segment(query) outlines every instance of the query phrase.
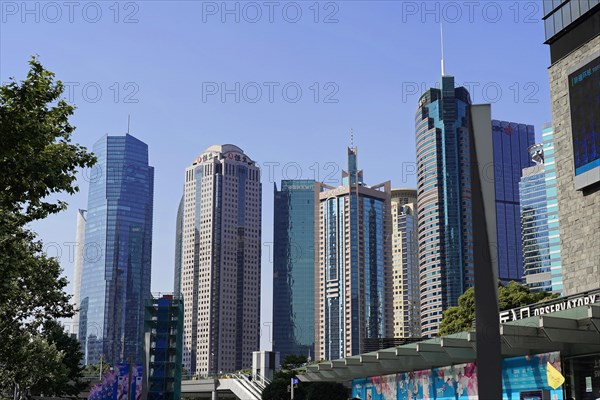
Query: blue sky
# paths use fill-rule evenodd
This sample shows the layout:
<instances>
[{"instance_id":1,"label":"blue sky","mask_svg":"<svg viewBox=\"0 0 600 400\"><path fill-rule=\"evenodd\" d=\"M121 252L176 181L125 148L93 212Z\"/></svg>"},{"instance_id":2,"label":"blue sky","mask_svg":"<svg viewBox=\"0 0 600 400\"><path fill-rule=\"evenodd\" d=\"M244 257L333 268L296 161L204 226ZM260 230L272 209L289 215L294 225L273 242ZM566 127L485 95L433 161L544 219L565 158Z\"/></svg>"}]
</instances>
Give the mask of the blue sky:
<instances>
[{"instance_id":1,"label":"blue sky","mask_svg":"<svg viewBox=\"0 0 600 400\"><path fill-rule=\"evenodd\" d=\"M184 169L204 149L214 143L236 143L262 167L263 199L262 324L261 347L270 350L272 274L271 250L273 211L273 183L285 178L306 178L338 183L351 130L359 149L359 167L364 169L367 185L391 180L394 187L414 187L414 116L421 91L436 84L440 76L440 44L439 21L443 22L447 74L455 76L457 83L468 85L474 103L492 102L493 118L533 124L539 141L542 123L551 120L548 79L549 50L544 43L541 1L436 1L243 2L161 1L35 2L0 2L0 80L5 83L9 77L24 78L29 57L34 54L68 86L65 98L78 106L71 122L77 127L73 139L89 148L104 134L125 134L128 114L132 114L130 133L149 144L151 165L155 166L155 182L152 290L173 291L175 217L182 190ZM71 208L34 225L52 255L58 255L67 277L72 278L73 266L67 243L75 240L76 210L87 205L87 182L81 178L81 192L67 199Z\"/></svg>"}]
</instances>

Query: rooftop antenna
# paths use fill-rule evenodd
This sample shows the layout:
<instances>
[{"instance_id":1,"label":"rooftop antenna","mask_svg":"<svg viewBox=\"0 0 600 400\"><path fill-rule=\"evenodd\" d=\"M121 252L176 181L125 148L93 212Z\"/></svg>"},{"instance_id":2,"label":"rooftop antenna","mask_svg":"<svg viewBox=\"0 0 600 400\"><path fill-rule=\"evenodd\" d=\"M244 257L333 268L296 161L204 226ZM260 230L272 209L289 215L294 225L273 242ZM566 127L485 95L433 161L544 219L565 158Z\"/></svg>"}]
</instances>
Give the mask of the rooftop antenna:
<instances>
[{"instance_id":1,"label":"rooftop antenna","mask_svg":"<svg viewBox=\"0 0 600 400\"><path fill-rule=\"evenodd\" d=\"M441 50L441 73L443 77L445 75L444 56L444 52L443 33L443 26L441 21L440 24L440 30Z\"/></svg>"},{"instance_id":2,"label":"rooftop antenna","mask_svg":"<svg viewBox=\"0 0 600 400\"><path fill-rule=\"evenodd\" d=\"M351 148L355 147L354 146L354 141L353 130L351 127L351 133L350 137L351 143Z\"/></svg>"},{"instance_id":3,"label":"rooftop antenna","mask_svg":"<svg viewBox=\"0 0 600 400\"><path fill-rule=\"evenodd\" d=\"M130 114L128 114L128 123L127 130L127 134L129 134L130 130Z\"/></svg>"}]
</instances>

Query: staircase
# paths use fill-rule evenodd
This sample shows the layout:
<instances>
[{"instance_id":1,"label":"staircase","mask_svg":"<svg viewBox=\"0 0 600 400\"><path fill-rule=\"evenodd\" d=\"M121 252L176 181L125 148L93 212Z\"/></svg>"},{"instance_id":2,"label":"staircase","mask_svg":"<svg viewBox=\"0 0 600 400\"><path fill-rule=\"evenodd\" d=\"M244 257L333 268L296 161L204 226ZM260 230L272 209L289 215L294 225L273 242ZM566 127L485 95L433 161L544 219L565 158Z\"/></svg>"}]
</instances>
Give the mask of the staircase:
<instances>
[{"instance_id":1,"label":"staircase","mask_svg":"<svg viewBox=\"0 0 600 400\"><path fill-rule=\"evenodd\" d=\"M258 376L251 380L247 376L240 374L234 374L229 378L219 379L219 390L229 390L234 393L235 396L242 400L262 400L262 393L270 381L264 377Z\"/></svg>"}]
</instances>

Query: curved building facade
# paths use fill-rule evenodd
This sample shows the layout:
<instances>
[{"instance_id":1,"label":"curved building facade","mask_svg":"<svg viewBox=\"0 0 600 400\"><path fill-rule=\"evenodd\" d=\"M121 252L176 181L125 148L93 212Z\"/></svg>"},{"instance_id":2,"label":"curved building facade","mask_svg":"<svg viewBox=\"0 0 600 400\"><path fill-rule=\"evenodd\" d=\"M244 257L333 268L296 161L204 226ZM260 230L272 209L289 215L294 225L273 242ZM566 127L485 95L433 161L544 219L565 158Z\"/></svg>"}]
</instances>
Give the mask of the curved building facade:
<instances>
[{"instance_id":1,"label":"curved building facade","mask_svg":"<svg viewBox=\"0 0 600 400\"><path fill-rule=\"evenodd\" d=\"M441 89L431 88L420 97L416 118L417 187L418 205L417 213L418 225L420 298L421 310L421 336L432 336L437 333L445 309L457 304L458 297L474 283L470 156L470 95L464 87L455 88L453 76L442 76Z\"/></svg>"}]
</instances>

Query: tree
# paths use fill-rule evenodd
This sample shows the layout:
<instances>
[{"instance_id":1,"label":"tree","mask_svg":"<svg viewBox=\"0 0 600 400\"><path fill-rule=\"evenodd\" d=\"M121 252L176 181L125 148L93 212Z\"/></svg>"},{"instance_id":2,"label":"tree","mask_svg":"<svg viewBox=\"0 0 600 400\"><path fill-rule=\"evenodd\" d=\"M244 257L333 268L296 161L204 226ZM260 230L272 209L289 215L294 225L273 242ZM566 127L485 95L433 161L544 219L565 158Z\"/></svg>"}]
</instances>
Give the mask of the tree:
<instances>
[{"instance_id":1,"label":"tree","mask_svg":"<svg viewBox=\"0 0 600 400\"><path fill-rule=\"evenodd\" d=\"M87 384L81 381L84 369L80 364L83 356L77 339L67 334L59 323L55 321L49 321L44 328L43 335L48 343L55 346L63 355L60 361L61 364L59 370L62 373L44 381L40 381L31 387L31 393L35 395L67 395L76 396L83 390L87 388Z\"/></svg>"},{"instance_id":2,"label":"tree","mask_svg":"<svg viewBox=\"0 0 600 400\"><path fill-rule=\"evenodd\" d=\"M262 400L290 400L290 392L288 392L288 387L291 383L291 379L297 375L294 371L280 370L275 375L273 379L264 390L262 394ZM305 397L305 391L306 383L299 382L297 388L294 389L294 400L303 400Z\"/></svg>"},{"instance_id":3,"label":"tree","mask_svg":"<svg viewBox=\"0 0 600 400\"><path fill-rule=\"evenodd\" d=\"M72 372L72 357L79 357L73 342L69 344L58 337L51 322L73 316L73 308L69 303L70 296L64 292L67 282L56 259L48 257L44 252L42 243L25 224L65 209L68 204L61 200L51 201L50 196L65 192L71 194L77 192L76 172L79 168L90 167L95 163L95 157L84 148L70 142L74 127L69 124L68 117L73 114L74 107L59 99L64 89L60 81L54 81L54 74L44 68L36 58L32 58L26 79L18 84L13 77L7 85L0 86L0 186L0 338L0 389L15 389L22 395L26 390L44 382L49 377L69 376Z\"/></svg>"},{"instance_id":4,"label":"tree","mask_svg":"<svg viewBox=\"0 0 600 400\"><path fill-rule=\"evenodd\" d=\"M291 354L286 356L281 364L281 369L287 370L291 370L299 368L303 365L307 363L307 357L302 355L297 355Z\"/></svg>"},{"instance_id":5,"label":"tree","mask_svg":"<svg viewBox=\"0 0 600 400\"><path fill-rule=\"evenodd\" d=\"M449 307L446 311L444 311L439 333L442 336L470 330L474 328L475 314L475 295L474 288L470 287L458 300L458 306ZM558 295L545 292L539 292L533 293L525 286L511 280L505 287L500 281L498 285L499 311L502 311L558 297Z\"/></svg>"}]
</instances>

